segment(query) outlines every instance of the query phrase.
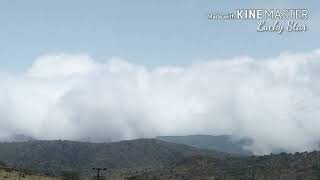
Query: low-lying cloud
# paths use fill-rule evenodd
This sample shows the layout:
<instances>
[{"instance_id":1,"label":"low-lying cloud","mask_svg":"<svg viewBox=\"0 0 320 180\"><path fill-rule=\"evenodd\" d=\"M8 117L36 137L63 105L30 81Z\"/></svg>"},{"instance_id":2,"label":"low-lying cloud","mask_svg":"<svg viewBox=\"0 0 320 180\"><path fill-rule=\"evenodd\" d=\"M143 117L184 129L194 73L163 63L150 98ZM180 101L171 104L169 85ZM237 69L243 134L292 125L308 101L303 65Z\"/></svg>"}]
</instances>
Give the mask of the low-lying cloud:
<instances>
[{"instance_id":1,"label":"low-lying cloud","mask_svg":"<svg viewBox=\"0 0 320 180\"><path fill-rule=\"evenodd\" d=\"M320 140L320 51L316 50L308 53L286 53L274 58L266 59L255 59L248 57L236 57L232 59L222 59L207 61L200 61L184 66L172 66L150 67L136 64L120 59L113 59L103 62L97 61L86 55L74 55L62 54L42 56L35 60L32 66L23 73L0 73L0 137L5 138L13 134L25 134L41 139L69 139L73 140L86 139L96 141L129 139L165 135L210 134L214 135L229 134L242 138L251 138L254 142L249 148L259 154L268 153L276 149L281 149L293 152L318 149Z\"/></svg>"}]
</instances>

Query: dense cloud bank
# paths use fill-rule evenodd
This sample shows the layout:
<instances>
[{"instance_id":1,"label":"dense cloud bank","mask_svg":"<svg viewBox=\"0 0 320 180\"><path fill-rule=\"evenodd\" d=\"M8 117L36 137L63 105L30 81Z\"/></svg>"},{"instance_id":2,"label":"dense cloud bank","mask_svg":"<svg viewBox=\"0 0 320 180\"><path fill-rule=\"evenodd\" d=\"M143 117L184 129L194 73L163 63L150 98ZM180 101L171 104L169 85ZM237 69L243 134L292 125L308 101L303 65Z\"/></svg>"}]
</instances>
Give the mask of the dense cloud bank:
<instances>
[{"instance_id":1,"label":"dense cloud bank","mask_svg":"<svg viewBox=\"0 0 320 180\"><path fill-rule=\"evenodd\" d=\"M320 138L320 51L316 50L308 53L286 53L274 58L266 59L255 59L248 57L236 57L232 59L222 59L207 61L199 61L186 66L148 67L131 63L125 60L113 59L104 62L96 61L87 55L74 55L62 54L42 56L35 60L32 66L23 73L0 73L0 137L3 139L13 134L25 134L41 139L70 139L75 140L84 139L96 141L115 140L157 136L162 135L209 134L215 135L224 134L230 134L240 138L251 138L254 142L249 148L259 154L268 153L275 149L283 149L289 151L301 151L317 149Z\"/></svg>"}]
</instances>

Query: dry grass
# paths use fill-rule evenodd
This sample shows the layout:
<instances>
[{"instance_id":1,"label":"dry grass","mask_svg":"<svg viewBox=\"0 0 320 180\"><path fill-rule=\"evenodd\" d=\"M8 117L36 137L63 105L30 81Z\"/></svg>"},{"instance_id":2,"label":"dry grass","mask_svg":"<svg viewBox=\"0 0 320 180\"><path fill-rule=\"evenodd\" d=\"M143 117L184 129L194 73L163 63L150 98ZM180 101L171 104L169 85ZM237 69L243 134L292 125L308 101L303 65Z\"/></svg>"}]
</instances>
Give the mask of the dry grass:
<instances>
[{"instance_id":1,"label":"dry grass","mask_svg":"<svg viewBox=\"0 0 320 180\"><path fill-rule=\"evenodd\" d=\"M0 180L18 180L19 178L19 173L16 171L10 171L2 169L0 169ZM24 175L19 179L24 180L59 180L59 178L55 177L49 177L41 175Z\"/></svg>"}]
</instances>

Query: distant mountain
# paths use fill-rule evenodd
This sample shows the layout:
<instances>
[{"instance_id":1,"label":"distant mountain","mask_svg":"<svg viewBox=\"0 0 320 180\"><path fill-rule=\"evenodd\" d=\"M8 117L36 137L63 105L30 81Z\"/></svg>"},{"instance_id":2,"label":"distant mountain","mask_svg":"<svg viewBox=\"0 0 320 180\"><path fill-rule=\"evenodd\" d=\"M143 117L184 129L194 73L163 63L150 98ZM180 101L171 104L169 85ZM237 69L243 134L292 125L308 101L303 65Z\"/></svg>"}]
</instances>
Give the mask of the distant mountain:
<instances>
[{"instance_id":1,"label":"distant mountain","mask_svg":"<svg viewBox=\"0 0 320 180\"><path fill-rule=\"evenodd\" d=\"M205 135L190 135L186 136L160 136L155 138L163 141L175 143L187 145L203 149L214 150L222 152L237 154L246 155L252 155L253 153L243 148L246 145L248 145L252 142L248 139L235 140L232 136L226 135L217 136Z\"/></svg>"},{"instance_id":2,"label":"distant mountain","mask_svg":"<svg viewBox=\"0 0 320 180\"><path fill-rule=\"evenodd\" d=\"M34 141L22 142L0 143L0 160L11 166L31 169L56 174L63 170L75 170L83 172L92 172L91 167L105 167L109 169L120 169L157 168L172 165L186 157L197 155L203 155L211 157L220 157L228 156L224 153L220 153L215 151L200 150L190 146L166 142L154 139L137 139L139 140L134 140L111 143L92 143L69 141Z\"/></svg>"},{"instance_id":3,"label":"distant mountain","mask_svg":"<svg viewBox=\"0 0 320 180\"><path fill-rule=\"evenodd\" d=\"M1 140L3 142L24 142L36 140L36 139L30 136L29 136L22 134L14 134L10 136Z\"/></svg>"},{"instance_id":4,"label":"distant mountain","mask_svg":"<svg viewBox=\"0 0 320 180\"><path fill-rule=\"evenodd\" d=\"M103 173L109 179L146 180L152 179L163 180L183 180L187 179L194 180L210 180L214 179L225 180L253 179L258 180L264 180L268 179L277 180L308 179L312 180L320 179L320 151L290 154L282 153L275 155L274 154L262 156L233 156L229 154L211 150L200 149L186 145L167 142L156 139L138 139L136 140L124 141L112 143L92 143L69 141L44 141L12 142L0 143L0 166L6 166L15 167L21 169L29 169L35 172L47 173L57 175L63 171L68 172L81 172L81 174L89 178L93 175L92 167L106 167L108 171ZM0 178L8 174L0 168Z\"/></svg>"}]
</instances>

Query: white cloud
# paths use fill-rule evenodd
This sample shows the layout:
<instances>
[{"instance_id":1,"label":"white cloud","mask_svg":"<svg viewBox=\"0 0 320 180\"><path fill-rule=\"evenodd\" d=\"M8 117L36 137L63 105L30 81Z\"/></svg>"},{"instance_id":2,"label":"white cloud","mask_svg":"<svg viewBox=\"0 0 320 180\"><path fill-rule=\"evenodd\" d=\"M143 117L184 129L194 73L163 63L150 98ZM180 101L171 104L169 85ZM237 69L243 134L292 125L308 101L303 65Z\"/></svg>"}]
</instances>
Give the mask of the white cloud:
<instances>
[{"instance_id":1,"label":"white cloud","mask_svg":"<svg viewBox=\"0 0 320 180\"><path fill-rule=\"evenodd\" d=\"M43 139L93 139L98 141L110 138L114 140L156 136L160 135L209 134L232 134L236 136L252 138L255 143L250 147L257 153L267 153L279 148L289 151L300 151L316 149L320 136L320 108L320 50L307 53L287 53L275 58L260 60L244 57L222 60L203 61L181 67L164 67L150 68L128 62L124 60L111 60L104 62L98 62L85 55L49 55L38 58L26 73L0 75L0 84L4 87L0 88L0 136L4 137L10 134L19 133L30 135Z\"/></svg>"},{"instance_id":2,"label":"white cloud","mask_svg":"<svg viewBox=\"0 0 320 180\"><path fill-rule=\"evenodd\" d=\"M30 69L29 68L28 74L31 76L50 78L54 77L65 76L63 77L74 75L86 74L95 69L95 63L89 56L85 55L75 55L61 54L57 54L55 55L50 55L42 56L35 60L35 61Z\"/></svg>"}]
</instances>

